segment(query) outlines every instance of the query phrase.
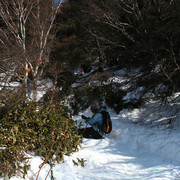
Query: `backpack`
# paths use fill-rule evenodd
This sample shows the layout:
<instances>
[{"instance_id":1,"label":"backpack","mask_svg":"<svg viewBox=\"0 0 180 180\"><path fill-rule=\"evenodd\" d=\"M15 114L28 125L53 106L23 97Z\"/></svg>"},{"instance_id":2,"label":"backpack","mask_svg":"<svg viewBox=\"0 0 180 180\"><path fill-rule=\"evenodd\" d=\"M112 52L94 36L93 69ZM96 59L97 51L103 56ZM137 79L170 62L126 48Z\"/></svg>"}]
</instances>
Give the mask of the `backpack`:
<instances>
[{"instance_id":1,"label":"backpack","mask_svg":"<svg viewBox=\"0 0 180 180\"><path fill-rule=\"evenodd\" d=\"M101 131L102 129L103 133L108 134L112 131L112 123L109 113L107 111L103 110L104 111L100 112L102 115L103 122L101 127L100 128Z\"/></svg>"}]
</instances>

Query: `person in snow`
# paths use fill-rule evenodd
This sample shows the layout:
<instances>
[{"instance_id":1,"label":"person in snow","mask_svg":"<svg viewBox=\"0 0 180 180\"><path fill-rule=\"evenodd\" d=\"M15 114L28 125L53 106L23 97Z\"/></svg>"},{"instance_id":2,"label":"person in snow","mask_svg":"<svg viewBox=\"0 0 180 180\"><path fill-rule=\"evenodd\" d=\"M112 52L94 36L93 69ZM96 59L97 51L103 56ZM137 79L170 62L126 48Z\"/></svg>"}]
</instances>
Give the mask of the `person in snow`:
<instances>
[{"instance_id":1,"label":"person in snow","mask_svg":"<svg viewBox=\"0 0 180 180\"><path fill-rule=\"evenodd\" d=\"M99 139L103 138L106 134L103 131L101 127L103 126L103 117L102 112L106 110L104 108L100 108L97 104L92 104L90 107L91 111L93 114L94 115L90 118L91 117L87 117L83 115L81 116L86 122L86 123L90 125L92 127L85 128L80 130L80 134L81 133L83 137L88 138Z\"/></svg>"}]
</instances>

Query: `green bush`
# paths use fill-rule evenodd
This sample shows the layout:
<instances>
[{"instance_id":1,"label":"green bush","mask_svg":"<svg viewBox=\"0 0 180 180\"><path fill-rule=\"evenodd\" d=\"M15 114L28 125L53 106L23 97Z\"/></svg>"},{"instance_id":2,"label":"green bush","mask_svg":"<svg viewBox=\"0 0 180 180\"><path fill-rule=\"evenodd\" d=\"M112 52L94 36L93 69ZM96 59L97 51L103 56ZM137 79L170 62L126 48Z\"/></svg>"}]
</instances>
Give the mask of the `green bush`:
<instances>
[{"instance_id":1,"label":"green bush","mask_svg":"<svg viewBox=\"0 0 180 180\"><path fill-rule=\"evenodd\" d=\"M16 174L21 174L22 172L24 179L26 174L29 167L28 160L28 154L33 155L40 155L46 163L58 161L59 162L62 160L64 155L69 155L73 152L77 151L80 144L81 136L77 134L76 121L71 120L70 112L66 107L60 104L55 105L50 103L45 105L40 106L34 103L19 103L10 110L0 121L0 166L1 171L0 176L8 177L8 178Z\"/></svg>"},{"instance_id":2,"label":"green bush","mask_svg":"<svg viewBox=\"0 0 180 180\"><path fill-rule=\"evenodd\" d=\"M86 109L90 106L90 104L94 102L99 102L97 103L101 104L104 102L105 102L107 106L115 110L115 112L119 113L124 107L123 106L123 98L126 93L123 90L114 88L113 84L107 84L103 85L94 85L88 86L90 85L84 86L74 90L74 95L72 100L71 101L70 105L72 106L73 112L75 114L79 114L77 113Z\"/></svg>"},{"instance_id":3,"label":"green bush","mask_svg":"<svg viewBox=\"0 0 180 180\"><path fill-rule=\"evenodd\" d=\"M112 88L112 85L108 85L110 86L106 86L105 89L106 91L104 92L105 100L106 103L108 107L112 108L117 114L124 108L123 105L124 101L123 103L123 97L125 96L125 92L124 91L120 89Z\"/></svg>"},{"instance_id":4,"label":"green bush","mask_svg":"<svg viewBox=\"0 0 180 180\"><path fill-rule=\"evenodd\" d=\"M82 70L83 68L84 73L87 73L91 71L91 67L92 59L90 58L88 58L82 62L81 65Z\"/></svg>"}]
</instances>

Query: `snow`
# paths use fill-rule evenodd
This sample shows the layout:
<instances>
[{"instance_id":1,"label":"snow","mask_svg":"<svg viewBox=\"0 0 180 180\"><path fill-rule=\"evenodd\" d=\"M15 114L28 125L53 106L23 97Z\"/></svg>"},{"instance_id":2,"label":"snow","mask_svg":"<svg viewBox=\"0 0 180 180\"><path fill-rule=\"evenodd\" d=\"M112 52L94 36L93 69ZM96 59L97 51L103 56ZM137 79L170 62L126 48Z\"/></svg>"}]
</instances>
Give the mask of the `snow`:
<instances>
[{"instance_id":1,"label":"snow","mask_svg":"<svg viewBox=\"0 0 180 180\"><path fill-rule=\"evenodd\" d=\"M54 165L52 170L48 175L47 180L51 180L51 173L56 180L136 180L180 180L180 120L177 119L175 126L169 127L157 126L159 122L168 121L173 116L174 112L178 113L179 107L178 99L177 101L165 108L159 108L158 104L151 102L145 107L131 111L125 110L121 111L118 115L108 108L111 116L113 125L113 130L110 135L110 136L100 140L90 139L84 139L78 152L74 153L70 156L65 156L63 163L57 164ZM31 167L25 180L36 180L39 171L39 167L43 162L41 158L32 156L30 160ZM45 180L50 168L51 167L47 164L43 166L40 172L38 180ZM116 72L114 80L113 81L121 83L124 79L120 76L125 73L125 70ZM138 98L138 94L142 90L137 88L137 90L126 95L126 100L132 99L132 97ZM86 111L79 113L79 116L74 116L73 119L79 122L81 121L81 114L88 116L92 115L88 108ZM78 162L78 159L84 159L84 167L74 165L73 161ZM9 180L23 180L19 177L13 177ZM173 99L177 99L180 97L180 93L177 93ZM38 95L38 99L43 95L42 91ZM52 87L50 81L47 86Z\"/></svg>"},{"instance_id":2,"label":"snow","mask_svg":"<svg viewBox=\"0 0 180 180\"><path fill-rule=\"evenodd\" d=\"M52 171L53 177L57 180L134 180L176 180L180 179L180 133L179 128L173 129L151 127L148 125L139 124L135 123L141 116L142 111L136 109L130 113L126 110L121 111L118 115L109 109L111 115L113 126L113 130L110 135L110 136L100 140L90 139L83 139L82 146L78 152L72 154L72 156L65 156L64 163L54 165ZM40 157L32 157L31 162L31 169L28 173L27 180L36 179L39 169L39 165L43 162ZM44 180L48 173L50 166L46 164L40 172L38 180ZM91 116L89 109L76 116L72 117L76 120L81 121L80 116L83 113L88 116ZM85 160L84 167L74 165L72 161L78 162L77 158ZM17 176L10 179L13 180L21 180ZM51 172L47 179L51 180Z\"/></svg>"},{"instance_id":3,"label":"snow","mask_svg":"<svg viewBox=\"0 0 180 180\"><path fill-rule=\"evenodd\" d=\"M4 89L2 88L5 87L9 87L7 88L12 89L20 86L20 83L18 82L13 82L9 83L8 81L8 83L4 83L0 82L0 87L1 85L0 90Z\"/></svg>"},{"instance_id":4,"label":"snow","mask_svg":"<svg viewBox=\"0 0 180 180\"><path fill-rule=\"evenodd\" d=\"M138 88L134 91L129 92L125 95L127 96L124 96L123 100L127 103L128 102L132 102L134 100L135 101L139 99L140 99L141 96L140 95L141 91L142 93L144 89L143 87L140 87Z\"/></svg>"}]
</instances>

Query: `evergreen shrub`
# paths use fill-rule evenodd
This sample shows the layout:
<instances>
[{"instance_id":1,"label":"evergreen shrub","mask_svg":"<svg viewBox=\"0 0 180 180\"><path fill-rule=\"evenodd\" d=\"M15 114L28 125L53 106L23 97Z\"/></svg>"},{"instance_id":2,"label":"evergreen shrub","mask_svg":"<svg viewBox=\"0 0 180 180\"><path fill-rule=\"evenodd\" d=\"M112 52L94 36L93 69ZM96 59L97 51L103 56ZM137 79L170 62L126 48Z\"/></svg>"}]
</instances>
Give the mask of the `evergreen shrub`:
<instances>
[{"instance_id":1,"label":"evergreen shrub","mask_svg":"<svg viewBox=\"0 0 180 180\"><path fill-rule=\"evenodd\" d=\"M115 112L118 113L124 108L123 100L124 96L126 93L124 91L120 89L112 88L112 85L110 86L111 85L105 87L106 90L104 94L106 95L104 95L105 97L105 101L108 107L112 108L112 110L113 108Z\"/></svg>"},{"instance_id":2,"label":"evergreen shrub","mask_svg":"<svg viewBox=\"0 0 180 180\"><path fill-rule=\"evenodd\" d=\"M41 156L45 163L55 162L55 161L59 162L63 160L63 155L69 155L73 152L78 151L78 146L80 145L81 137L78 133L76 128L77 123L71 119L71 113L65 105L57 104L56 105L49 103L40 106L34 103L26 103L22 102L24 103L19 103L10 110L7 113L0 121L0 170L1 168L0 176L4 177L9 178L14 175L23 175L24 179L27 171L30 166L28 162L30 155L36 155Z\"/></svg>"},{"instance_id":3,"label":"evergreen shrub","mask_svg":"<svg viewBox=\"0 0 180 180\"><path fill-rule=\"evenodd\" d=\"M74 94L73 99L71 102L71 104L73 111L74 114L78 114L78 112L79 112L86 109L90 106L90 104L94 102L98 102L100 104L104 102L105 102L107 106L115 110L115 112L119 113L123 108L123 98L126 93L122 90L113 88L113 84L105 84L103 85L90 85L84 86L80 88L74 90Z\"/></svg>"},{"instance_id":4,"label":"evergreen shrub","mask_svg":"<svg viewBox=\"0 0 180 180\"><path fill-rule=\"evenodd\" d=\"M91 71L91 66L92 62L93 62L91 58L88 58L81 63L81 68L83 69L84 73L87 73Z\"/></svg>"}]
</instances>

